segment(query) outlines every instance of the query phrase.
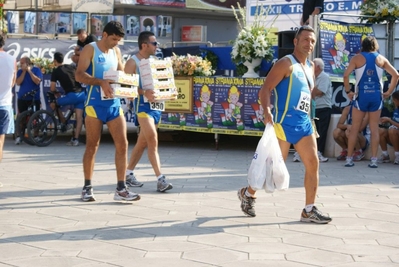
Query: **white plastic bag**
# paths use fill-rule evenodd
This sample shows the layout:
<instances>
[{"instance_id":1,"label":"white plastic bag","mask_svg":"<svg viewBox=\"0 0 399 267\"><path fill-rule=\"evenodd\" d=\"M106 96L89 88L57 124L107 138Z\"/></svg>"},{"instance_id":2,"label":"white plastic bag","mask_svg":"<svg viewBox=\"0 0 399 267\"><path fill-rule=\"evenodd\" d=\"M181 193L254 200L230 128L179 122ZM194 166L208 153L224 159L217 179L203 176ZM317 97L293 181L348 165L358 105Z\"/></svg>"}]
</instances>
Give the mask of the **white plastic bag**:
<instances>
[{"instance_id":1,"label":"white plastic bag","mask_svg":"<svg viewBox=\"0 0 399 267\"><path fill-rule=\"evenodd\" d=\"M280 190L288 189L289 185L289 174L282 156L273 125L268 123L265 128L264 132L260 141L259 142L248 172L248 184L255 190L265 189L266 192L273 193L275 189Z\"/></svg>"},{"instance_id":2,"label":"white plastic bag","mask_svg":"<svg viewBox=\"0 0 399 267\"><path fill-rule=\"evenodd\" d=\"M270 152L270 156L272 159L272 175L271 175L273 186L271 189L266 182L265 192L273 192L274 189L281 190L285 190L289 188L290 176L282 155L280 147L278 143L278 139L274 133L274 140L270 142L269 147Z\"/></svg>"},{"instance_id":3,"label":"white plastic bag","mask_svg":"<svg viewBox=\"0 0 399 267\"><path fill-rule=\"evenodd\" d=\"M268 148L271 139L271 135L274 134L274 128L269 124L267 124L264 131L262 136L258 144L250 166L248 172L247 178L248 180L248 185L255 190L259 190L264 188L267 175L271 176L271 160L267 161L270 152Z\"/></svg>"}]
</instances>

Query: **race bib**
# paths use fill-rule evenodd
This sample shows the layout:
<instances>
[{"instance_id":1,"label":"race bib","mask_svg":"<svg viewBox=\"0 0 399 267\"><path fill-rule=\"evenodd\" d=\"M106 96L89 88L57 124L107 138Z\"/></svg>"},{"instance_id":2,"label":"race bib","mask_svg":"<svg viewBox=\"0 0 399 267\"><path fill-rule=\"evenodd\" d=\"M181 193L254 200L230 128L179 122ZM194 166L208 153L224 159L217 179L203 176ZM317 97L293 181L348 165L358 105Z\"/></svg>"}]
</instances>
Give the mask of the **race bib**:
<instances>
[{"instance_id":1,"label":"race bib","mask_svg":"<svg viewBox=\"0 0 399 267\"><path fill-rule=\"evenodd\" d=\"M296 110L301 111L305 113L309 113L310 109L310 107L311 97L309 93L305 92L301 92L301 93L298 104L297 103Z\"/></svg>"},{"instance_id":2,"label":"race bib","mask_svg":"<svg viewBox=\"0 0 399 267\"><path fill-rule=\"evenodd\" d=\"M150 102L150 108L151 110L164 111L165 109L165 102L163 101L159 102Z\"/></svg>"}]
</instances>

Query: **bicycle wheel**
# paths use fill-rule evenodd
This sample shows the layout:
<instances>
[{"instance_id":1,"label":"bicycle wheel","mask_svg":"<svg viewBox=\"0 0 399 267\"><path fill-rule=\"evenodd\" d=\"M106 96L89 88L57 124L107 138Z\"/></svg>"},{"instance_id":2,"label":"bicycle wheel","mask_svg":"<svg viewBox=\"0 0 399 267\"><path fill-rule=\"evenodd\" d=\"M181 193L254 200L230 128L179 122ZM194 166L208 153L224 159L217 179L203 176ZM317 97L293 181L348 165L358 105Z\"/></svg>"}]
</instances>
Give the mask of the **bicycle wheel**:
<instances>
[{"instance_id":1,"label":"bicycle wheel","mask_svg":"<svg viewBox=\"0 0 399 267\"><path fill-rule=\"evenodd\" d=\"M28 129L28 133L30 140L34 142L36 146L42 147L47 146L53 142L57 135L57 122L53 114L46 110L39 110L32 115L29 120L27 128Z\"/></svg>"},{"instance_id":2,"label":"bicycle wheel","mask_svg":"<svg viewBox=\"0 0 399 267\"><path fill-rule=\"evenodd\" d=\"M31 116L32 112L33 111L26 110L19 114L18 115L16 120L15 127L16 136L21 138L22 141L30 145L35 145L35 144L29 137L27 131L27 125Z\"/></svg>"}]
</instances>

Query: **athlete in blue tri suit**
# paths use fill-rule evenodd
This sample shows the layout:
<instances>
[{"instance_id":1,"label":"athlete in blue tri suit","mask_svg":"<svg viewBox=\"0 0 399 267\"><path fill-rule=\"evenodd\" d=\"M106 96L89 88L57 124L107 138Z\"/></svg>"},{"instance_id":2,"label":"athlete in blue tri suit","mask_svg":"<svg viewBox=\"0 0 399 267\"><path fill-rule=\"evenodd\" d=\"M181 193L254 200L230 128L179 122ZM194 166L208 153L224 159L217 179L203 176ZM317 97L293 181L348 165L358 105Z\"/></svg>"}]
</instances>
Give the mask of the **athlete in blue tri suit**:
<instances>
[{"instance_id":1,"label":"athlete in blue tri suit","mask_svg":"<svg viewBox=\"0 0 399 267\"><path fill-rule=\"evenodd\" d=\"M311 93L315 83L313 63L307 59L314 49L316 44L316 35L314 29L308 26L303 26L298 30L293 41L294 45L294 50L293 54L285 57L276 62L267 76L261 89L260 96L265 115L265 124L270 123L274 125L279 144L284 160L286 160L292 143L299 154L305 167L304 185L306 194L305 207L302 211L300 221L306 222L323 223L329 223L332 219L318 210L315 204L319 178L319 162L317 152L316 138L312 126L310 117ZM250 186L238 190L238 196L241 201L241 208L244 213L249 216L255 216L254 204L255 200L254 196L255 190ZM273 104L275 111L273 116L270 107L270 98L272 89L274 92L274 102Z\"/></svg>"},{"instance_id":2,"label":"athlete in blue tri suit","mask_svg":"<svg viewBox=\"0 0 399 267\"><path fill-rule=\"evenodd\" d=\"M173 188L172 184L167 182L165 176L161 172L161 167L158 150L158 139L157 128L161 118L162 111L164 108L164 102L154 102L155 91L150 88L143 88L140 82L139 90L138 88L139 96L135 100L135 114L136 118L135 122L137 126L140 126L140 133L131 155L126 172L126 183L130 186L140 187L144 184L136 180L133 170L141 158L145 149L148 148L148 157L157 178L157 192L164 192ZM155 55L158 43L157 42L154 33L147 31L142 31L138 38L139 52L127 61L125 67L125 72L133 74L133 73L140 74L139 64L141 59L147 59Z\"/></svg>"},{"instance_id":3,"label":"athlete in blue tri suit","mask_svg":"<svg viewBox=\"0 0 399 267\"><path fill-rule=\"evenodd\" d=\"M399 74L386 58L378 53L379 46L374 36L367 36L362 42L361 53L352 57L344 74L344 82L345 90L349 98L354 101L354 107L352 113L352 129L349 135L348 142L348 154L345 166L350 167L354 166L353 159L353 154L358 132L360 128L366 113L370 114L368 123L371 133L371 147L372 155L371 160L368 166L371 168L377 168L377 155L379 143L379 123L381 111L383 105L382 100L389 97L397 85ZM390 74L392 78L387 92L383 93L383 83L382 78L384 69ZM351 87L349 81L349 76L355 70L356 83L355 86L355 92L351 91Z\"/></svg>"},{"instance_id":4,"label":"athlete in blue tri suit","mask_svg":"<svg viewBox=\"0 0 399 267\"><path fill-rule=\"evenodd\" d=\"M119 200L132 201L141 199L138 194L130 192L126 186L125 181L125 172L127 161L127 149L128 145L126 133L127 132L126 123L122 109L120 99L114 98L113 91L110 85L110 80L103 79L103 72L110 70L123 70L122 58L120 50L117 46L119 41L124 37L124 29L120 22L114 21L110 21L104 28L101 40L97 42L86 45L80 55L79 62L76 73L76 80L87 85L87 89L85 107L86 149L83 158L84 179L85 179L81 197L83 201L93 201L95 200L91 183L96 155L100 141L102 127L105 122L114 141L115 149L115 161L117 177L117 187L114 196L114 200ZM101 90L106 98L102 99Z\"/></svg>"}]
</instances>

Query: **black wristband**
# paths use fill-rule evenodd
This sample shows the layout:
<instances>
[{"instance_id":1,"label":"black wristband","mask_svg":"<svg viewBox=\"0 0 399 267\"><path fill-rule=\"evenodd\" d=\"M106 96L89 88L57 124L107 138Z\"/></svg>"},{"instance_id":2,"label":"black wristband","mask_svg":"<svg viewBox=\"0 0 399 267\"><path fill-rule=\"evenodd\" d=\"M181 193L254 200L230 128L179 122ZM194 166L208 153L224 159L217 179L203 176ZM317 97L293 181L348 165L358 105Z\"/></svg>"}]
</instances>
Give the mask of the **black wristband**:
<instances>
[{"instance_id":1,"label":"black wristband","mask_svg":"<svg viewBox=\"0 0 399 267\"><path fill-rule=\"evenodd\" d=\"M352 92L350 89L349 91L345 91L347 95L348 94Z\"/></svg>"}]
</instances>

